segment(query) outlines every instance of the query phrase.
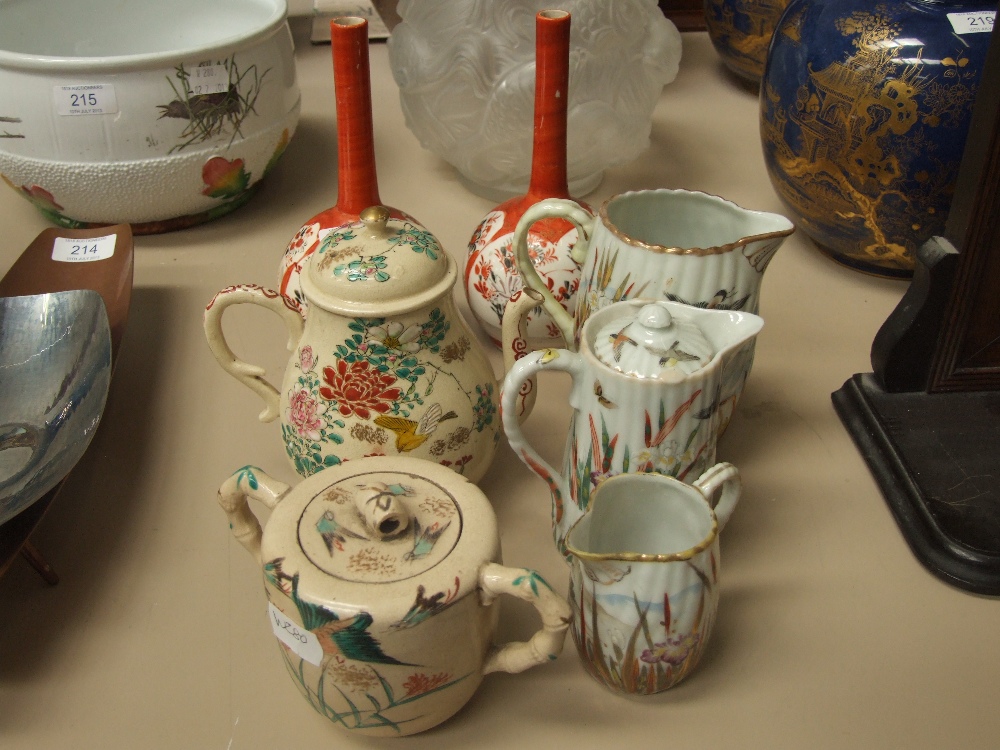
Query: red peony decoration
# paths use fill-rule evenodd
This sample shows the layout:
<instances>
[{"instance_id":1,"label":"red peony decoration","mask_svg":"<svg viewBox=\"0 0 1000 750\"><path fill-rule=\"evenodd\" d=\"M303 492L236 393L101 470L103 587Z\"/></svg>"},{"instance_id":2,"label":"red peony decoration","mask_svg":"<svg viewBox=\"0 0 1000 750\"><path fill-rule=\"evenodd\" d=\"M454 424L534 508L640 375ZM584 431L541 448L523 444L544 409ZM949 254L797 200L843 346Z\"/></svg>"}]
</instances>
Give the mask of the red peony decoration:
<instances>
[{"instance_id":1,"label":"red peony decoration","mask_svg":"<svg viewBox=\"0 0 1000 750\"><path fill-rule=\"evenodd\" d=\"M335 367L323 367L323 381L328 384L319 388L322 397L335 402L341 414L345 416L355 415L363 419L369 419L371 415L370 409L383 415L390 410L392 402L401 397L402 389L389 387L396 383L396 376L389 373L381 372L367 361L361 361L350 363L338 359Z\"/></svg>"}]
</instances>

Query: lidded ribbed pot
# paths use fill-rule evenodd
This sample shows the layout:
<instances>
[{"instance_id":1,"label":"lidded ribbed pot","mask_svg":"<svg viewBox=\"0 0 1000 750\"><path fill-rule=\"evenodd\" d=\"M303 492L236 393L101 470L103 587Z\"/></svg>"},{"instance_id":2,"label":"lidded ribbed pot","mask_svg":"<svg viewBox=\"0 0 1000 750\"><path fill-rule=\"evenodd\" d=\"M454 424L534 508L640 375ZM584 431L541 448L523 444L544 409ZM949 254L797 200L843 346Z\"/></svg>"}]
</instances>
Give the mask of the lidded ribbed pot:
<instances>
[{"instance_id":1,"label":"lidded ribbed pot","mask_svg":"<svg viewBox=\"0 0 1000 750\"><path fill-rule=\"evenodd\" d=\"M503 427L513 452L546 483L552 494L554 535L558 549L565 553L565 536L572 524L588 511L592 491L609 476L630 473L659 473L690 483L715 463L724 405L721 394L742 388L750 369L742 354L764 325L762 319L750 313L704 309L669 301L629 300L613 303L594 312L583 326L579 350L551 349L534 352L517 361L505 377L502 401ZM555 468L529 443L516 418L515 401L521 387L541 371L567 372L573 380L567 399L573 411L561 468Z\"/></svg>"}]
</instances>

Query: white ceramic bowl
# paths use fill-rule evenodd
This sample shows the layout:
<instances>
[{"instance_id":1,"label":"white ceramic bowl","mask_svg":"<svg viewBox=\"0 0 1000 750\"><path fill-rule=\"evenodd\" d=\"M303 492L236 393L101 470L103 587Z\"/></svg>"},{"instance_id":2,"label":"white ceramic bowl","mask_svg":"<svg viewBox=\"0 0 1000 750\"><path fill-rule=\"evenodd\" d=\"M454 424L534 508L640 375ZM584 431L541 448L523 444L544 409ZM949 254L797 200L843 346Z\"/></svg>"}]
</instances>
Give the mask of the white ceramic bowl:
<instances>
[{"instance_id":1,"label":"white ceramic bowl","mask_svg":"<svg viewBox=\"0 0 1000 750\"><path fill-rule=\"evenodd\" d=\"M110 223L131 223L136 233L168 231L212 219L243 204L283 150L297 125L300 102L285 0L71 0L0 0L0 176L57 224L72 227Z\"/></svg>"}]
</instances>

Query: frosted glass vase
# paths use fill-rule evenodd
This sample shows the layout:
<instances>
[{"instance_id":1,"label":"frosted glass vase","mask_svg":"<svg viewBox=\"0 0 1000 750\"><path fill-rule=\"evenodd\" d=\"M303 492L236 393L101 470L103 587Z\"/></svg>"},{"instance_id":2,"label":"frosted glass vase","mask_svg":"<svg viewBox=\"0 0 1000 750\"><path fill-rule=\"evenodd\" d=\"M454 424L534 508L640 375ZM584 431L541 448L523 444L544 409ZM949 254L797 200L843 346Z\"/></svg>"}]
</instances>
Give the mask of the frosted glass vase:
<instances>
[{"instance_id":1,"label":"frosted glass vase","mask_svg":"<svg viewBox=\"0 0 1000 750\"><path fill-rule=\"evenodd\" d=\"M570 193L583 196L598 185L605 168L633 160L648 146L652 112L664 86L676 77L681 55L681 37L674 24L664 17L655 0L508 0L499 3L476 0L402 0L397 8L402 19L389 40L390 61L408 126L424 147L451 163L465 179L484 193L510 196L527 193L531 166L535 69L534 25L537 12L556 8L572 13L567 174Z\"/></svg>"}]
</instances>

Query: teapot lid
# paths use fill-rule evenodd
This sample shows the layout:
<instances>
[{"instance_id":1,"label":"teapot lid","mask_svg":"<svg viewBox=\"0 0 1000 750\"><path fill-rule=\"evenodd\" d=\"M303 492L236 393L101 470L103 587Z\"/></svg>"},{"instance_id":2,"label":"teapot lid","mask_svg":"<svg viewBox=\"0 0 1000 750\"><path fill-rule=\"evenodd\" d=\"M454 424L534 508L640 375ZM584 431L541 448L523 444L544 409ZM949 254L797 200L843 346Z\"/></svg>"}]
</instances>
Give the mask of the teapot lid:
<instances>
[{"instance_id":1,"label":"teapot lid","mask_svg":"<svg viewBox=\"0 0 1000 750\"><path fill-rule=\"evenodd\" d=\"M419 308L449 291L457 278L455 264L429 231L410 219L393 219L385 206L372 206L363 210L358 221L333 228L322 238L315 252L307 258L302 280L303 292L308 302L333 312L355 315L377 315L397 314Z\"/></svg>"},{"instance_id":2,"label":"teapot lid","mask_svg":"<svg viewBox=\"0 0 1000 750\"><path fill-rule=\"evenodd\" d=\"M299 575L298 591L301 598L387 612L391 618L404 618L413 605L418 587L429 597L444 590L451 599L476 589L480 565L500 558L496 517L486 496L476 486L452 470L429 461L406 457L365 457L326 469L305 479L282 498L269 518L262 538L262 559L266 562L280 558L283 572Z\"/></svg>"},{"instance_id":3,"label":"teapot lid","mask_svg":"<svg viewBox=\"0 0 1000 750\"><path fill-rule=\"evenodd\" d=\"M667 380L679 380L704 368L713 358L715 350L693 318L686 316L675 306L671 307L662 302L652 302L641 307L634 316L618 317L599 330L594 341L594 352L600 361L612 368L627 375L643 378L657 378Z\"/></svg>"}]
</instances>

